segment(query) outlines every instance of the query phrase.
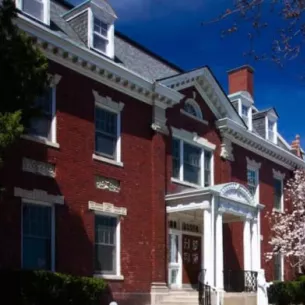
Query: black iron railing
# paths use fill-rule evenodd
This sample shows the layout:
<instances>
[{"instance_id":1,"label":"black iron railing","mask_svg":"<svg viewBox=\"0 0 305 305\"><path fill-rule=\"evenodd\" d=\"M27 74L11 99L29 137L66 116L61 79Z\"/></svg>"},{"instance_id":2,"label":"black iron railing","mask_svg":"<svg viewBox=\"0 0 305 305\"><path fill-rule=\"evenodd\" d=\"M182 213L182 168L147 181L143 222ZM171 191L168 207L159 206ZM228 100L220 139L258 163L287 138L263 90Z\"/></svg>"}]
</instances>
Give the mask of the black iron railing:
<instances>
[{"instance_id":1,"label":"black iron railing","mask_svg":"<svg viewBox=\"0 0 305 305\"><path fill-rule=\"evenodd\" d=\"M227 292L256 292L257 290L257 272L253 271L237 270L225 270L224 273L224 290Z\"/></svg>"},{"instance_id":2,"label":"black iron railing","mask_svg":"<svg viewBox=\"0 0 305 305\"><path fill-rule=\"evenodd\" d=\"M211 305L211 288L209 285L205 284L205 279L206 269L202 269L199 274L198 279L199 298L199 304L202 305Z\"/></svg>"}]
</instances>

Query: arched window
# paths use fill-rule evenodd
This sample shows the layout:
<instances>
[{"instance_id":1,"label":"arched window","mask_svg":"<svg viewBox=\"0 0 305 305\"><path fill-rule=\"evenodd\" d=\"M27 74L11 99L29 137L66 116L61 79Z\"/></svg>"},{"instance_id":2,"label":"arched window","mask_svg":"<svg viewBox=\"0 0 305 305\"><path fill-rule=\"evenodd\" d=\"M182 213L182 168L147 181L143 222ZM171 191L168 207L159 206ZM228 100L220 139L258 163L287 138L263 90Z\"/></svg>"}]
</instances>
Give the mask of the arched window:
<instances>
[{"instance_id":1,"label":"arched window","mask_svg":"<svg viewBox=\"0 0 305 305\"><path fill-rule=\"evenodd\" d=\"M184 111L191 115L192 116L201 119L203 119L201 110L198 104L192 99L187 99L184 105Z\"/></svg>"}]
</instances>

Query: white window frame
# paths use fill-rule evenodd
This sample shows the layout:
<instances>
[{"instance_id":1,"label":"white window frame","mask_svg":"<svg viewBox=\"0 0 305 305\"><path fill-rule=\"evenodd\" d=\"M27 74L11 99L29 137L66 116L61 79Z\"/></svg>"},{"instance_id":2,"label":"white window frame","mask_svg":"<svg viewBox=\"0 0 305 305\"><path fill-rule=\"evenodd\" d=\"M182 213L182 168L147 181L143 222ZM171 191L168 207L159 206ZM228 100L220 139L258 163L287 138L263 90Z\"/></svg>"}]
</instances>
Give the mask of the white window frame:
<instances>
[{"instance_id":1,"label":"white window frame","mask_svg":"<svg viewBox=\"0 0 305 305\"><path fill-rule=\"evenodd\" d=\"M281 183L281 205L280 209L277 209L274 205L273 210L280 212L284 212L284 184L285 174L278 171L274 169L273 170L273 178L280 181Z\"/></svg>"},{"instance_id":2,"label":"white window frame","mask_svg":"<svg viewBox=\"0 0 305 305\"><path fill-rule=\"evenodd\" d=\"M277 144L278 140L277 142L278 137L277 130L277 119L275 117L271 115L267 115L265 118L265 138L275 144ZM273 139L270 139L269 136L269 122L272 122L273 124Z\"/></svg>"},{"instance_id":3,"label":"white window frame","mask_svg":"<svg viewBox=\"0 0 305 305\"><path fill-rule=\"evenodd\" d=\"M114 58L114 23L113 25L114 20L111 18L105 18L97 9L93 9L96 7L92 7L88 9L88 46L94 50L99 53L107 56L111 58ZM97 33L100 37L108 41L107 45L106 46L106 51L104 52L95 48L94 47L94 18L95 18L103 22L108 25L108 29L107 36L103 36Z\"/></svg>"},{"instance_id":4,"label":"white window frame","mask_svg":"<svg viewBox=\"0 0 305 305\"><path fill-rule=\"evenodd\" d=\"M124 107L124 103L120 102L116 102L111 99L113 98L108 97L104 97L100 95L97 91L93 90L93 94L95 98L95 107L101 108L114 113L117 115L117 137L116 150L116 154L114 159L112 159L102 156L93 153L93 159L99 161L114 165L121 167L125 166L124 165L122 161L121 146L122 139L121 130L121 111L122 113ZM95 151L95 146L94 149Z\"/></svg>"},{"instance_id":5,"label":"white window frame","mask_svg":"<svg viewBox=\"0 0 305 305\"><path fill-rule=\"evenodd\" d=\"M122 275L121 268L121 217L127 215L127 211L126 208L120 208L108 203L101 204L89 201L88 206L89 210L91 210L94 214L94 229L95 227L95 217L100 215L101 216L105 216L112 217L117 219L116 234L116 274L102 273L96 273L96 270L94 270L94 276L103 278L109 280L124 280L124 276ZM95 236L94 238L94 245L95 243Z\"/></svg>"},{"instance_id":6,"label":"white window frame","mask_svg":"<svg viewBox=\"0 0 305 305\"><path fill-rule=\"evenodd\" d=\"M21 204L21 254L21 266L23 269L23 206L29 204L33 205L37 205L51 207L51 266L50 271L55 272L55 260L56 252L55 239L56 235L55 226L55 204L54 204L47 202L42 201L23 198L22 197Z\"/></svg>"},{"instance_id":7,"label":"white window frame","mask_svg":"<svg viewBox=\"0 0 305 305\"><path fill-rule=\"evenodd\" d=\"M41 0L43 3L44 9L43 16L43 20L41 20L37 18L36 17L29 14L24 11L23 10L23 1L25 0L17 0L16 3L16 8L23 12L24 15L29 16L29 17L34 19L47 25L50 25L50 0Z\"/></svg>"},{"instance_id":8,"label":"white window frame","mask_svg":"<svg viewBox=\"0 0 305 305\"><path fill-rule=\"evenodd\" d=\"M247 162L247 186L248 184L248 170L251 171L255 172L256 176L256 189L254 197L254 201L257 203L259 203L260 195L260 185L259 180L260 182L259 176L259 172L261 165L261 163L257 162L256 161L251 159L247 157L246 156Z\"/></svg>"},{"instance_id":9,"label":"white window frame","mask_svg":"<svg viewBox=\"0 0 305 305\"><path fill-rule=\"evenodd\" d=\"M204 152L211 152L211 182L210 186L214 186L214 152L216 145L210 142L206 139L198 136L196 133L192 133L182 129L177 129L171 126L172 130L173 141L175 139L179 141L180 166L179 171L179 178L172 177L170 181L177 183L187 186L196 187L196 188L200 187L204 187L205 176L204 169ZM201 170L200 183L196 184L188 182L183 179L184 175L183 169L184 157L183 152L184 154L183 144L185 143L197 147L201 149L200 166Z\"/></svg>"},{"instance_id":10,"label":"white window frame","mask_svg":"<svg viewBox=\"0 0 305 305\"><path fill-rule=\"evenodd\" d=\"M252 119L252 101L249 100L244 98L243 99L239 98L241 99L238 99L238 110L240 117L244 120L250 131L252 131L253 127L252 129L253 124ZM242 110L242 108L243 106L248 108L247 121L247 123L244 119L245 115L243 115Z\"/></svg>"},{"instance_id":11,"label":"white window frame","mask_svg":"<svg viewBox=\"0 0 305 305\"><path fill-rule=\"evenodd\" d=\"M274 261L273 268L275 268L275 260L277 255L280 256L280 279L273 279L279 281L284 281L284 255L282 253L278 253L276 254L275 255L273 259ZM275 275L275 271L274 269L274 273Z\"/></svg>"},{"instance_id":12,"label":"white window frame","mask_svg":"<svg viewBox=\"0 0 305 305\"><path fill-rule=\"evenodd\" d=\"M26 134L22 135L22 138L36 142L45 144L46 145L52 147L57 148L61 147L57 141L57 127L56 106L57 86L61 79L61 75L56 74L52 76L50 74L50 87L52 90L52 110L51 131L51 140L47 139L46 137L38 136L39 135Z\"/></svg>"}]
</instances>

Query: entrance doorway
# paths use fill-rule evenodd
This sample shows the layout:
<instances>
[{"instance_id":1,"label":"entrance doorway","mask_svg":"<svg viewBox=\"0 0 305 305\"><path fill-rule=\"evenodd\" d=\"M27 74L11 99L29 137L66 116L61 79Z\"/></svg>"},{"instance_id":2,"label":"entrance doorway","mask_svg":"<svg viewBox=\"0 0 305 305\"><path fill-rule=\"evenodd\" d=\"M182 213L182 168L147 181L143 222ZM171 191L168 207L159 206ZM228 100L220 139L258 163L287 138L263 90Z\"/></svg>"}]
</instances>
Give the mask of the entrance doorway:
<instances>
[{"instance_id":1,"label":"entrance doorway","mask_svg":"<svg viewBox=\"0 0 305 305\"><path fill-rule=\"evenodd\" d=\"M182 246L181 241L182 243L181 233L171 229L169 231L169 237L168 241L169 245L168 249L169 249L168 275L168 284L170 288L181 288L182 284L182 259L181 254L182 250Z\"/></svg>"}]
</instances>

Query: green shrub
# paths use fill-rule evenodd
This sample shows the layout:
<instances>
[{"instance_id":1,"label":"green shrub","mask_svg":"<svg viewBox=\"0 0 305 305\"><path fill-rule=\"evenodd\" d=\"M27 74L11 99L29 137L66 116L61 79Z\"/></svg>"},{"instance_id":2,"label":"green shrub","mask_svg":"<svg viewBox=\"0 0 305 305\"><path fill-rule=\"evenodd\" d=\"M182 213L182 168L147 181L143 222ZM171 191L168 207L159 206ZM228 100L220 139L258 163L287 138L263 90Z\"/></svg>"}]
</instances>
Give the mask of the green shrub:
<instances>
[{"instance_id":1,"label":"green shrub","mask_svg":"<svg viewBox=\"0 0 305 305\"><path fill-rule=\"evenodd\" d=\"M101 279L83 277L79 277L63 274L44 271L16 271L1 271L0 273L1 279L5 279L1 289L8 293L8 291L3 288L9 286L10 298L14 297L16 300L11 304L30 305L99 305L100 303L101 297L106 288L106 283Z\"/></svg>"},{"instance_id":2,"label":"green shrub","mask_svg":"<svg viewBox=\"0 0 305 305\"><path fill-rule=\"evenodd\" d=\"M268 289L268 294L269 304L285 305L294 304L301 304L305 302L305 281L302 281L298 280L296 281L278 282L274 282Z\"/></svg>"}]
</instances>

